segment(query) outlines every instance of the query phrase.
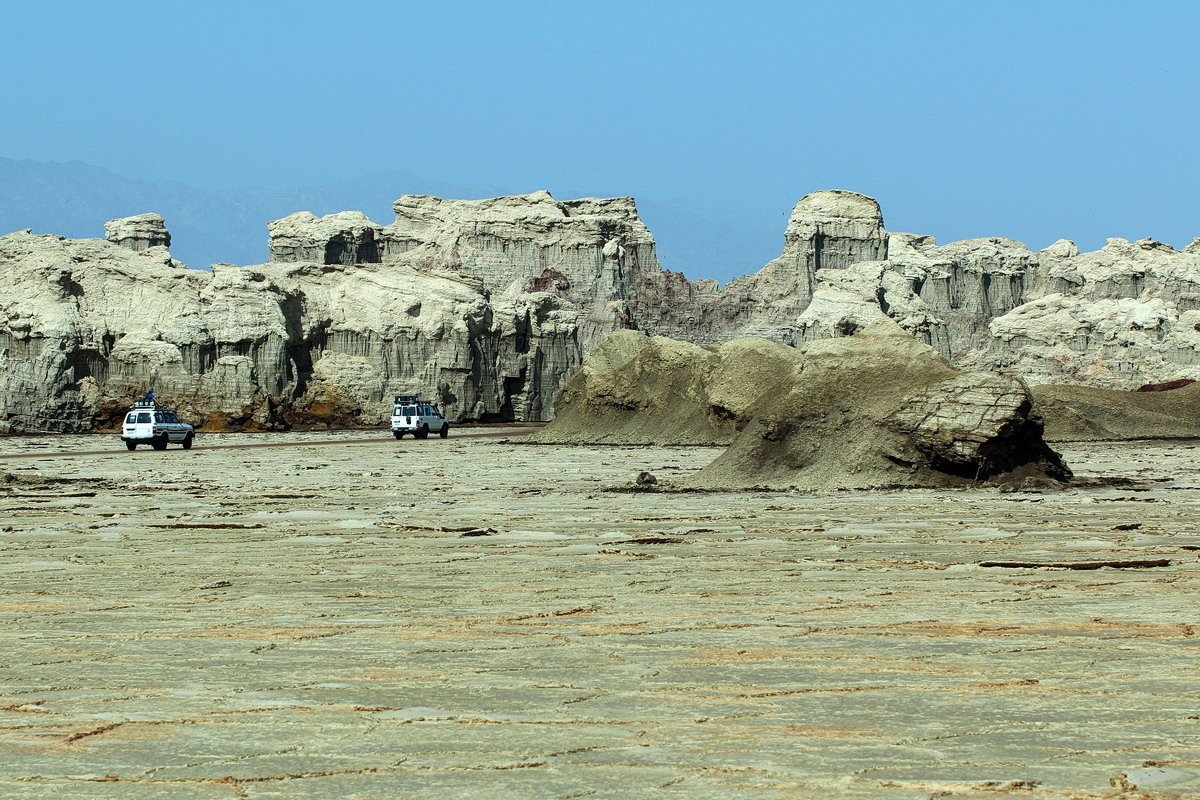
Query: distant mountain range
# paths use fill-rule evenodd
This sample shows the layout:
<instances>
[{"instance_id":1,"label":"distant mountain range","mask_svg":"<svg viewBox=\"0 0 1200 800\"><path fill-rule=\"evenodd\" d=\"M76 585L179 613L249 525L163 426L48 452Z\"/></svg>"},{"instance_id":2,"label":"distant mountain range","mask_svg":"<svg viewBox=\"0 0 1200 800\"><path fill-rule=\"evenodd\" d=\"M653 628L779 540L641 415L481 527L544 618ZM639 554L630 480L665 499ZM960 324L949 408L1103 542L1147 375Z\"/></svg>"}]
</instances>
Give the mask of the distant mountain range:
<instances>
[{"instance_id":1,"label":"distant mountain range","mask_svg":"<svg viewBox=\"0 0 1200 800\"><path fill-rule=\"evenodd\" d=\"M172 234L172 254L192 267L206 268L213 263L257 264L267 260L267 222L304 209L320 215L345 210L362 210L382 225L392 222L391 202L403 194L425 194L457 198L481 198L548 188L559 200L587 195L549 187L531 187L515 190L486 185L450 185L399 172L380 172L333 184L272 190L236 188L213 190L176 182L157 182L134 179L77 160L64 163L0 158L0 235L25 228L77 238L102 237L106 220L152 211L163 215ZM664 267L685 273L692 279L711 277L722 281L756 270L781 251L787 208L778 219L740 220L727 209L708 209L638 197L639 212L655 236Z\"/></svg>"}]
</instances>

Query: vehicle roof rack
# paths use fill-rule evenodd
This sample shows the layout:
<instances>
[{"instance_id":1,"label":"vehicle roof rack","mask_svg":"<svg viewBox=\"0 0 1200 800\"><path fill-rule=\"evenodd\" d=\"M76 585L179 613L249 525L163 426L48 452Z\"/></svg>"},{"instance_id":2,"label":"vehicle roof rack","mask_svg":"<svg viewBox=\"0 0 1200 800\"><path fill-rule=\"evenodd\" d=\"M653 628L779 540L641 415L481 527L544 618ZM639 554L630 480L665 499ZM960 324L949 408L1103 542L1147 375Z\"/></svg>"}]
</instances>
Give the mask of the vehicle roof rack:
<instances>
[{"instance_id":1,"label":"vehicle roof rack","mask_svg":"<svg viewBox=\"0 0 1200 800\"><path fill-rule=\"evenodd\" d=\"M419 395L395 395L395 404L420 404Z\"/></svg>"},{"instance_id":2,"label":"vehicle roof rack","mask_svg":"<svg viewBox=\"0 0 1200 800\"><path fill-rule=\"evenodd\" d=\"M148 410L153 410L161 412L170 412L171 410L166 403L155 399L147 399L143 398L135 401L132 407L133 409Z\"/></svg>"}]
</instances>

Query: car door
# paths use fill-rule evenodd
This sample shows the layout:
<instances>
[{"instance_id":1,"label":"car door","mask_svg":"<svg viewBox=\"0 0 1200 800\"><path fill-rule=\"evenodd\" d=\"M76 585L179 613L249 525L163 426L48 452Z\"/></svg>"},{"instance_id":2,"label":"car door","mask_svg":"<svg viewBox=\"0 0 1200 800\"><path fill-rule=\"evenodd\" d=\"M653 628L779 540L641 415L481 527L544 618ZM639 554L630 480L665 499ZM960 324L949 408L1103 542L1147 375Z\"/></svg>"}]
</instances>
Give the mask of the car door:
<instances>
[{"instance_id":1,"label":"car door","mask_svg":"<svg viewBox=\"0 0 1200 800\"><path fill-rule=\"evenodd\" d=\"M174 442L181 442L184 437L184 432L183 428L175 414L171 412L166 412L165 417L168 427L168 440Z\"/></svg>"}]
</instances>

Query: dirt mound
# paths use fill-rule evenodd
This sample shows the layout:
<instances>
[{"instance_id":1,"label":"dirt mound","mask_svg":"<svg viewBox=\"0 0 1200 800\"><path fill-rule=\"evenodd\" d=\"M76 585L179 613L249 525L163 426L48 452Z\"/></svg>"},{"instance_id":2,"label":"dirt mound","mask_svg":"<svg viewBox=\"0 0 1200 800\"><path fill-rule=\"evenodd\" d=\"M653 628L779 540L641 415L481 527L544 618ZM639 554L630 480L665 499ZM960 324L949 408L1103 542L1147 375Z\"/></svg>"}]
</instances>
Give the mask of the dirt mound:
<instances>
[{"instance_id":1,"label":"dirt mound","mask_svg":"<svg viewBox=\"0 0 1200 800\"><path fill-rule=\"evenodd\" d=\"M538 442L636 444L731 444L714 462L682 483L685 488L720 489L799 487L829 489L898 486L963 486L985 481L1046 484L1068 479L1071 473L1041 439L1042 428L1027 387L1017 378L1001 374L960 372L889 319L882 319L852 337L816 341L799 350L758 339L744 339L705 348L627 331L609 335L558 395L556 420L533 438Z\"/></svg>"},{"instance_id":2,"label":"dirt mound","mask_svg":"<svg viewBox=\"0 0 1200 800\"><path fill-rule=\"evenodd\" d=\"M1070 471L1042 439L1042 425L1027 387L1017 377L995 373L959 372L928 346L919 342L889 319L882 319L852 337L817 341L806 346L784 392L765 395L749 415L752 419L719 458L684 482L690 488L797 488L952 487L987 482L1023 485L1055 485L1070 478Z\"/></svg>"},{"instance_id":3,"label":"dirt mound","mask_svg":"<svg viewBox=\"0 0 1200 800\"><path fill-rule=\"evenodd\" d=\"M1045 437L1051 441L1082 441L1151 438L1185 438L1200 437L1200 383L1191 383L1175 389L1162 391L1120 391L1073 385L1045 385L1032 388L1037 405L1045 420Z\"/></svg>"},{"instance_id":4,"label":"dirt mound","mask_svg":"<svg viewBox=\"0 0 1200 800\"><path fill-rule=\"evenodd\" d=\"M801 354L796 349L762 339L749 338L703 347L662 337L648 337L636 331L620 331L607 335L556 397L556 418L530 440L539 443L653 445L727 445L747 420L746 412L764 393L775 389L790 375Z\"/></svg>"}]
</instances>

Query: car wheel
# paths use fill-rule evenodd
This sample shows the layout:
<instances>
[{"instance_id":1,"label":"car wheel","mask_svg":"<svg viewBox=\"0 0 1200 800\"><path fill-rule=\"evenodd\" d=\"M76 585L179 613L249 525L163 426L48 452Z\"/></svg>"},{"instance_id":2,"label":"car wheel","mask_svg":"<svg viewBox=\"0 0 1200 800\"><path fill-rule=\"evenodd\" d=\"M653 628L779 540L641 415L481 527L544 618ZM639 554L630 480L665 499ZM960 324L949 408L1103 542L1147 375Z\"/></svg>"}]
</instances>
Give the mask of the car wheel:
<instances>
[{"instance_id":1,"label":"car wheel","mask_svg":"<svg viewBox=\"0 0 1200 800\"><path fill-rule=\"evenodd\" d=\"M151 443L154 450L165 450L168 443L167 435L159 435L161 436L156 436L152 439Z\"/></svg>"},{"instance_id":2,"label":"car wheel","mask_svg":"<svg viewBox=\"0 0 1200 800\"><path fill-rule=\"evenodd\" d=\"M429 434L429 430L428 425L423 425L420 432L420 439L427 439Z\"/></svg>"},{"instance_id":3,"label":"car wheel","mask_svg":"<svg viewBox=\"0 0 1200 800\"><path fill-rule=\"evenodd\" d=\"M449 430L449 426L448 422L444 423L439 433L440 437L444 439L448 437Z\"/></svg>"},{"instance_id":4,"label":"car wheel","mask_svg":"<svg viewBox=\"0 0 1200 800\"><path fill-rule=\"evenodd\" d=\"M398 440L402 439L404 434L403 435L403 431L395 430L394 432L393 430L394 437Z\"/></svg>"},{"instance_id":5,"label":"car wheel","mask_svg":"<svg viewBox=\"0 0 1200 800\"><path fill-rule=\"evenodd\" d=\"M193 442L193 433L188 433L185 437L182 442L182 447L186 450L190 450L192 446Z\"/></svg>"},{"instance_id":6,"label":"car wheel","mask_svg":"<svg viewBox=\"0 0 1200 800\"><path fill-rule=\"evenodd\" d=\"M126 441L125 443L129 451L135 450L137 446L137 443L132 441Z\"/></svg>"}]
</instances>

